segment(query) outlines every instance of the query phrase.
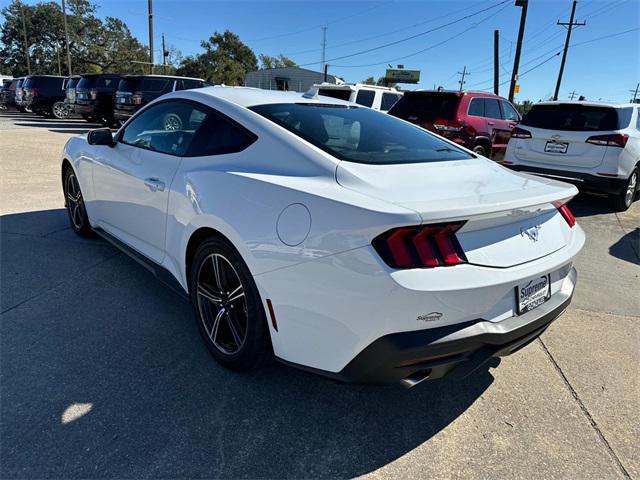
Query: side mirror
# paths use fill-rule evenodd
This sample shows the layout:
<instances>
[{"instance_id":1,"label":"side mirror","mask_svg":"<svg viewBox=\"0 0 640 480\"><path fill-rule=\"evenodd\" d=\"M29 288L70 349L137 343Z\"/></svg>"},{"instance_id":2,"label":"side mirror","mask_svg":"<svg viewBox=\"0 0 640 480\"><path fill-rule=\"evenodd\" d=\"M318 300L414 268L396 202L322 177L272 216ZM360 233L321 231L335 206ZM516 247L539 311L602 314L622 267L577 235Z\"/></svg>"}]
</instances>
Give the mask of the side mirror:
<instances>
[{"instance_id":1,"label":"side mirror","mask_svg":"<svg viewBox=\"0 0 640 480\"><path fill-rule=\"evenodd\" d=\"M102 128L98 129L88 131L87 140L88 144L93 145L102 145L106 146L113 147L115 144L111 130L108 128Z\"/></svg>"}]
</instances>

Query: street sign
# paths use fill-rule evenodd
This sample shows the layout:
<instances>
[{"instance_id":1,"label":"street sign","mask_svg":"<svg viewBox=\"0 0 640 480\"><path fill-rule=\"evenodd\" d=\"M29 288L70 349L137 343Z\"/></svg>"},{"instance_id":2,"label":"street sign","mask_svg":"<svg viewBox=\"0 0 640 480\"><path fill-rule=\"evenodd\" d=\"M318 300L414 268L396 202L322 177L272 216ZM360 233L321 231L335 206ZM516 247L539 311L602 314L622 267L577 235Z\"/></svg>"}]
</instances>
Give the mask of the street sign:
<instances>
[{"instance_id":1,"label":"street sign","mask_svg":"<svg viewBox=\"0 0 640 480\"><path fill-rule=\"evenodd\" d=\"M514 89L514 93L519 93L520 88L519 84L516 84Z\"/></svg>"},{"instance_id":2,"label":"street sign","mask_svg":"<svg viewBox=\"0 0 640 480\"><path fill-rule=\"evenodd\" d=\"M419 83L420 77L420 70L393 69L386 69L385 80L389 83L406 83L415 84Z\"/></svg>"}]
</instances>

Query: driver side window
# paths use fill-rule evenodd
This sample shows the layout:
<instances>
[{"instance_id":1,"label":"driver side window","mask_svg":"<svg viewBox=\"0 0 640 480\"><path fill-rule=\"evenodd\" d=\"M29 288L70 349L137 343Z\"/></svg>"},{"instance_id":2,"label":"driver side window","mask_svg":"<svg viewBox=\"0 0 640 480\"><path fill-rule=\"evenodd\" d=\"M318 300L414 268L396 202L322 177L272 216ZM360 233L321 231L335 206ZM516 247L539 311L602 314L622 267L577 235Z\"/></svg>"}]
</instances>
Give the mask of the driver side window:
<instances>
[{"instance_id":1,"label":"driver side window","mask_svg":"<svg viewBox=\"0 0 640 480\"><path fill-rule=\"evenodd\" d=\"M120 142L136 147L182 157L189 147L198 129L206 116L205 110L191 103L179 101L166 101L150 107L140 114L129 123L120 138Z\"/></svg>"}]
</instances>

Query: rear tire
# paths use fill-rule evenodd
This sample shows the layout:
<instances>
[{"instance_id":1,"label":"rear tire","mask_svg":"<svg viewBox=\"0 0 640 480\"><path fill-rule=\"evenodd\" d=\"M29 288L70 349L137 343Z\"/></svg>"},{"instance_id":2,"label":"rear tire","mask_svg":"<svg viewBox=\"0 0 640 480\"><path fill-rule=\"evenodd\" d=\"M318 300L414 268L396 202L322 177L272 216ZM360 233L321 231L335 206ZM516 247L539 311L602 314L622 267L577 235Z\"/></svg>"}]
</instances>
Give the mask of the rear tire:
<instances>
[{"instance_id":1,"label":"rear tire","mask_svg":"<svg viewBox=\"0 0 640 480\"><path fill-rule=\"evenodd\" d=\"M51 115L57 119L64 119L68 118L69 114L69 112L64 102L59 101L54 103L51 108Z\"/></svg>"},{"instance_id":2,"label":"rear tire","mask_svg":"<svg viewBox=\"0 0 640 480\"><path fill-rule=\"evenodd\" d=\"M639 174L637 166L632 172L627 182L626 186L621 193L612 197L613 206L618 211L625 211L629 209L633 202L638 191L638 178Z\"/></svg>"},{"instance_id":3,"label":"rear tire","mask_svg":"<svg viewBox=\"0 0 640 480\"><path fill-rule=\"evenodd\" d=\"M230 243L221 238L211 237L199 245L190 267L189 291L198 327L204 341L211 354L222 366L235 371L247 371L265 362L270 351L270 339L266 317L260 296L252 276L240 255Z\"/></svg>"},{"instance_id":4,"label":"rear tire","mask_svg":"<svg viewBox=\"0 0 640 480\"><path fill-rule=\"evenodd\" d=\"M487 157L487 155L485 147L482 145L478 145L474 146L472 151L478 155L480 155L486 157Z\"/></svg>"}]
</instances>

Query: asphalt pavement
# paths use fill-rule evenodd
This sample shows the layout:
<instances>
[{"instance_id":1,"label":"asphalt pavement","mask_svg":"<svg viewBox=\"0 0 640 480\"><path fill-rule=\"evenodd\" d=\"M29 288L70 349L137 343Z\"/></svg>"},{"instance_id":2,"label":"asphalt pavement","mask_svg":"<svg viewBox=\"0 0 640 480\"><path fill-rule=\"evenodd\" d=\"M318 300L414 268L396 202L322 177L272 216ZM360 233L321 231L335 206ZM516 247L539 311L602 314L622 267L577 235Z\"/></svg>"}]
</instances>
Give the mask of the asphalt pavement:
<instances>
[{"instance_id":1,"label":"asphalt pavement","mask_svg":"<svg viewBox=\"0 0 640 480\"><path fill-rule=\"evenodd\" d=\"M77 238L68 227L60 181L60 153L67 139L92 127L82 120L45 120L32 114L0 113L0 478L328 478L361 476L403 478L532 478L611 479L638 478L640 470L640 324L640 200L627 213L614 213L604 197L581 195L570 204L587 235L587 243L577 260L578 284L572 307L537 341L490 368L461 381L439 380L412 388L343 385L277 364L246 374L231 373L215 364L200 339L190 305L154 279L146 270L102 240Z\"/></svg>"}]
</instances>

